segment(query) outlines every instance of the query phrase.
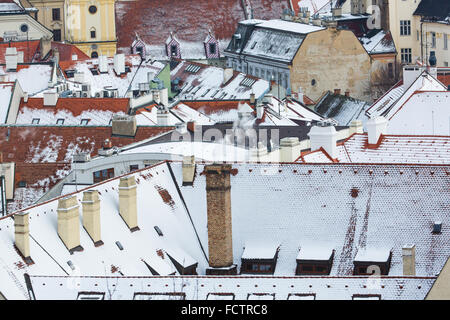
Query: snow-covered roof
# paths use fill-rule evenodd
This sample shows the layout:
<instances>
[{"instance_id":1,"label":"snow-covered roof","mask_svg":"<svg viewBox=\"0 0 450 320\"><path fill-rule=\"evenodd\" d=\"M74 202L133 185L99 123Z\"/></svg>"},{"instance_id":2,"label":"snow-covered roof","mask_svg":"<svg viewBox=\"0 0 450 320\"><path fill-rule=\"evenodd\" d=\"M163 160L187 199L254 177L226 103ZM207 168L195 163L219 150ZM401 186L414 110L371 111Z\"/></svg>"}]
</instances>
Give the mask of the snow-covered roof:
<instances>
[{"instance_id":1,"label":"snow-covered roof","mask_svg":"<svg viewBox=\"0 0 450 320\"><path fill-rule=\"evenodd\" d=\"M43 63L41 64L21 64L17 66L17 71L6 71L5 65L0 65L0 73L6 74L6 78L5 81L13 82L17 79L23 91L28 93L31 96L35 95L41 92L49 87L49 83L53 77L53 66L50 64Z\"/></svg>"},{"instance_id":2,"label":"snow-covered roof","mask_svg":"<svg viewBox=\"0 0 450 320\"><path fill-rule=\"evenodd\" d=\"M440 136L384 135L377 146L368 148L368 139L367 134L355 134L338 146L337 161L343 163L393 163L426 164L446 164L450 163L450 137ZM322 149L302 156L302 162L315 163L332 162Z\"/></svg>"},{"instance_id":3,"label":"snow-covered roof","mask_svg":"<svg viewBox=\"0 0 450 320\"><path fill-rule=\"evenodd\" d=\"M396 48L391 33L380 29L373 36L371 31L364 37L360 37L359 39L368 53L371 55L373 54L377 54L396 53Z\"/></svg>"},{"instance_id":4,"label":"snow-covered roof","mask_svg":"<svg viewBox=\"0 0 450 320\"><path fill-rule=\"evenodd\" d=\"M99 68L99 59L95 59L85 60L60 62L61 69L65 72L65 76L67 77L67 70L74 70L79 73L83 73L83 83L91 84L91 93L93 97L107 87L111 88L118 89L119 97L125 97L126 91L138 89L140 83L148 83L156 77L166 65L158 61L153 61L149 60L145 61L141 64L141 59L139 55L127 55L125 59L125 65L130 68L130 72L118 76L114 70L114 58L110 57L107 58L107 73L100 73ZM71 85L70 90L80 90L74 83L74 78L67 78L67 81ZM93 74L92 70L96 70L96 74Z\"/></svg>"},{"instance_id":5,"label":"snow-covered roof","mask_svg":"<svg viewBox=\"0 0 450 320\"><path fill-rule=\"evenodd\" d=\"M259 241L252 241L245 243L243 253L241 258L249 260L267 260L274 259L275 256L279 247L279 243L266 242L263 240Z\"/></svg>"},{"instance_id":6,"label":"snow-covered roof","mask_svg":"<svg viewBox=\"0 0 450 320\"><path fill-rule=\"evenodd\" d=\"M2 124L6 122L6 118L8 113L10 102L13 92L14 83L7 83L9 82L4 83L0 82L0 123Z\"/></svg>"},{"instance_id":7,"label":"snow-covered roof","mask_svg":"<svg viewBox=\"0 0 450 320\"><path fill-rule=\"evenodd\" d=\"M180 61L176 68L171 71L171 79L179 79L179 90L178 98L182 100L218 100L243 99L248 100L253 92L258 99L269 90L269 82L252 76L237 72L233 72L232 77L224 84L224 69L193 62Z\"/></svg>"},{"instance_id":8,"label":"snow-covered roof","mask_svg":"<svg viewBox=\"0 0 450 320\"><path fill-rule=\"evenodd\" d=\"M16 124L56 125L78 125L82 124L82 120L87 120L89 126L109 126L111 120L114 115L127 115L129 100L128 98L59 98L57 102L56 106L44 106L44 98L29 98L27 102L21 101L17 118ZM33 119L39 119L39 124L33 123Z\"/></svg>"},{"instance_id":9,"label":"snow-covered roof","mask_svg":"<svg viewBox=\"0 0 450 320\"><path fill-rule=\"evenodd\" d=\"M296 259L298 260L315 261L328 261L331 257L333 253L334 248L330 245L320 244L305 244L307 245L302 245Z\"/></svg>"},{"instance_id":10,"label":"snow-covered roof","mask_svg":"<svg viewBox=\"0 0 450 320\"><path fill-rule=\"evenodd\" d=\"M289 277L289 284L298 280L296 291L311 284L318 296L324 297L333 291L334 298L349 298L349 290L327 290L355 283L355 294L369 293L372 287L361 288L361 284L367 284L365 277L351 277L356 253L365 248L390 248L392 256L389 278L380 278L381 283L392 281L398 298L422 299L428 290L420 291L418 287L423 281L413 282L421 277L433 277L440 272L450 253L448 245L450 219L443 210L447 205L449 195L448 180L449 166L359 165L244 164L233 163L235 173L231 177L231 198L234 262L239 268L246 243L261 241L280 245L274 277L257 279L259 286L250 290L240 276L223 282L223 290L231 290L225 284L233 284L235 293L279 293L279 299L286 299L282 278L276 276ZM0 243L3 252L0 266L9 273L2 273L0 289L5 295L20 298L25 297L23 274L46 276L116 276L119 271L127 277L152 275L142 259L163 276L175 271L169 259L162 259L161 254L167 247L180 249L198 263L198 274L205 274L208 250L206 192L204 165L198 163L193 186L182 186L182 162L169 162L134 172L137 179L139 232L130 233L118 214L118 178L89 187L100 191L103 246L96 248L84 229L80 229L83 251L70 255L58 237L56 230L56 199L27 209L30 214L31 256L36 264L26 267L13 247L13 219L0 219ZM318 241L331 244L335 251L330 277L299 277L294 279L298 249ZM416 244L416 278L403 279L402 246L412 243ZM152 290L166 284L174 282L177 278L152 278ZM136 288L127 283L129 289L118 290L116 295L129 299ZM219 281L220 277L202 278L208 290ZM442 221L442 234L432 234L433 222ZM78 292L52 291L62 299ZM165 235L160 238L154 230L156 224ZM125 250L119 251L115 241L120 241ZM243 291L236 289L236 283L242 283ZM83 288L89 288L90 284L82 280ZM299 194L309 195L297 201ZM73 271L68 264L69 259L75 267ZM143 278L131 278L139 284ZM82 195L80 190L76 195L79 201ZM39 291L46 297L51 293ZM105 280L100 286L108 285ZM272 288L269 292L265 284ZM275 290L273 284L279 284Z\"/></svg>"},{"instance_id":11,"label":"snow-covered roof","mask_svg":"<svg viewBox=\"0 0 450 320\"><path fill-rule=\"evenodd\" d=\"M159 299L172 300L176 299L197 300L243 300L259 298L264 299L287 300L344 300L377 298L383 300L423 300L435 281L436 277L382 277L378 278L364 277L267 277L263 276L213 277L125 277L60 277L31 276L31 282L36 299L76 300L81 292L100 293L107 300ZM136 293L145 293L146 297L141 294Z\"/></svg>"},{"instance_id":12,"label":"snow-covered roof","mask_svg":"<svg viewBox=\"0 0 450 320\"><path fill-rule=\"evenodd\" d=\"M357 253L355 257L354 261L359 262L387 262L390 256L391 252L389 248L366 248L362 249L358 249Z\"/></svg>"},{"instance_id":13,"label":"snow-covered roof","mask_svg":"<svg viewBox=\"0 0 450 320\"><path fill-rule=\"evenodd\" d=\"M20 6L16 3L11 1L12 2L1 2L0 5L0 12L1 14L14 13L21 12L25 12L25 10Z\"/></svg>"}]
</instances>

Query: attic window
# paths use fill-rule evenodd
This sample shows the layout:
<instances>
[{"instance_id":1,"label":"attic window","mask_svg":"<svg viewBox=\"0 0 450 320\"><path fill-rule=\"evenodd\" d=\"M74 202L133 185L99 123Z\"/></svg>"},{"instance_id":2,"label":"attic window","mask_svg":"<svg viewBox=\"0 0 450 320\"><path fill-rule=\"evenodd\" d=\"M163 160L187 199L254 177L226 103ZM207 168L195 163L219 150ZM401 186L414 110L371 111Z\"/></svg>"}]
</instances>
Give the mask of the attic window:
<instances>
[{"instance_id":1,"label":"attic window","mask_svg":"<svg viewBox=\"0 0 450 320\"><path fill-rule=\"evenodd\" d=\"M59 125L63 125L65 120L63 119L57 119L57 120L56 124Z\"/></svg>"},{"instance_id":2,"label":"attic window","mask_svg":"<svg viewBox=\"0 0 450 320\"><path fill-rule=\"evenodd\" d=\"M154 226L155 231L156 231L159 236L163 236L163 234L161 230L158 226Z\"/></svg>"},{"instance_id":3,"label":"attic window","mask_svg":"<svg viewBox=\"0 0 450 320\"><path fill-rule=\"evenodd\" d=\"M94 75L99 75L100 74L98 69L96 68L90 68L91 73Z\"/></svg>"},{"instance_id":4,"label":"attic window","mask_svg":"<svg viewBox=\"0 0 450 320\"><path fill-rule=\"evenodd\" d=\"M39 118L33 118L32 120L32 124L39 124L40 120Z\"/></svg>"},{"instance_id":5,"label":"attic window","mask_svg":"<svg viewBox=\"0 0 450 320\"><path fill-rule=\"evenodd\" d=\"M67 78L73 78L75 73L75 70L65 70L65 75L66 73Z\"/></svg>"},{"instance_id":6,"label":"attic window","mask_svg":"<svg viewBox=\"0 0 450 320\"><path fill-rule=\"evenodd\" d=\"M212 89L207 89L201 96L201 97L205 97L211 90Z\"/></svg>"},{"instance_id":7,"label":"attic window","mask_svg":"<svg viewBox=\"0 0 450 320\"><path fill-rule=\"evenodd\" d=\"M254 49L257 43L256 41L252 44L251 49Z\"/></svg>"},{"instance_id":8,"label":"attic window","mask_svg":"<svg viewBox=\"0 0 450 320\"><path fill-rule=\"evenodd\" d=\"M176 56L177 54L177 46L175 45L171 45L171 49L170 47L171 52L171 56Z\"/></svg>"},{"instance_id":9,"label":"attic window","mask_svg":"<svg viewBox=\"0 0 450 320\"><path fill-rule=\"evenodd\" d=\"M160 292L154 293L140 292L138 292L134 294L133 300L185 300L186 296L186 293L182 292L161 293Z\"/></svg>"},{"instance_id":10,"label":"attic window","mask_svg":"<svg viewBox=\"0 0 450 320\"><path fill-rule=\"evenodd\" d=\"M329 275L331 271L334 255L334 250L331 248L301 248L299 253L297 257L297 264L296 275Z\"/></svg>"},{"instance_id":11,"label":"attic window","mask_svg":"<svg viewBox=\"0 0 450 320\"><path fill-rule=\"evenodd\" d=\"M441 234L442 224L442 222L438 221L436 222L435 222L433 226L433 230L432 233L435 234Z\"/></svg>"},{"instance_id":12,"label":"attic window","mask_svg":"<svg viewBox=\"0 0 450 320\"><path fill-rule=\"evenodd\" d=\"M381 295L371 294L355 294L352 296L352 300L381 300Z\"/></svg>"},{"instance_id":13,"label":"attic window","mask_svg":"<svg viewBox=\"0 0 450 320\"><path fill-rule=\"evenodd\" d=\"M392 256L392 252L387 249L382 249L366 248L364 249L359 249L355 257L354 264L354 275L388 275L390 268Z\"/></svg>"},{"instance_id":14,"label":"attic window","mask_svg":"<svg viewBox=\"0 0 450 320\"><path fill-rule=\"evenodd\" d=\"M125 73L127 73L131 72L131 68L129 66L125 66Z\"/></svg>"},{"instance_id":15,"label":"attic window","mask_svg":"<svg viewBox=\"0 0 450 320\"><path fill-rule=\"evenodd\" d=\"M79 292L77 298L77 300L104 300L105 293L103 292Z\"/></svg>"},{"instance_id":16,"label":"attic window","mask_svg":"<svg viewBox=\"0 0 450 320\"><path fill-rule=\"evenodd\" d=\"M82 119L80 123L80 125L88 125L88 124L90 120L91 119Z\"/></svg>"},{"instance_id":17,"label":"attic window","mask_svg":"<svg viewBox=\"0 0 450 320\"><path fill-rule=\"evenodd\" d=\"M268 53L269 52L272 50L273 46L274 45L270 45L268 49Z\"/></svg>"},{"instance_id":18,"label":"attic window","mask_svg":"<svg viewBox=\"0 0 450 320\"><path fill-rule=\"evenodd\" d=\"M195 64L191 64L189 65L185 68L185 72L196 73L200 70L200 66L194 65Z\"/></svg>"},{"instance_id":19,"label":"attic window","mask_svg":"<svg viewBox=\"0 0 450 320\"><path fill-rule=\"evenodd\" d=\"M116 241L115 243L116 245L119 249L120 250L122 251L124 249L122 245L119 241Z\"/></svg>"},{"instance_id":20,"label":"attic window","mask_svg":"<svg viewBox=\"0 0 450 320\"><path fill-rule=\"evenodd\" d=\"M241 274L245 274L248 273L253 274L255 273L272 274L274 273L278 256L279 246L278 244L264 244L257 242L259 243L254 243L246 244L243 254L241 258Z\"/></svg>"},{"instance_id":21,"label":"attic window","mask_svg":"<svg viewBox=\"0 0 450 320\"><path fill-rule=\"evenodd\" d=\"M215 54L216 52L216 44L214 43L210 43L209 46L209 51L211 54Z\"/></svg>"},{"instance_id":22,"label":"attic window","mask_svg":"<svg viewBox=\"0 0 450 320\"><path fill-rule=\"evenodd\" d=\"M24 180L20 181L19 180L18 187L21 188L25 188L27 184L26 181L22 181Z\"/></svg>"},{"instance_id":23,"label":"attic window","mask_svg":"<svg viewBox=\"0 0 450 320\"><path fill-rule=\"evenodd\" d=\"M256 81L257 80L250 78L246 77L241 81L240 85L248 87L252 87L252 86Z\"/></svg>"},{"instance_id":24,"label":"attic window","mask_svg":"<svg viewBox=\"0 0 450 320\"><path fill-rule=\"evenodd\" d=\"M185 92L185 93L189 93L194 87L192 84Z\"/></svg>"},{"instance_id":25,"label":"attic window","mask_svg":"<svg viewBox=\"0 0 450 320\"><path fill-rule=\"evenodd\" d=\"M212 96L211 94L211 98L214 98L220 91L221 90L216 90Z\"/></svg>"},{"instance_id":26,"label":"attic window","mask_svg":"<svg viewBox=\"0 0 450 320\"><path fill-rule=\"evenodd\" d=\"M290 50L289 46L287 49L286 47L285 54L287 54Z\"/></svg>"}]
</instances>

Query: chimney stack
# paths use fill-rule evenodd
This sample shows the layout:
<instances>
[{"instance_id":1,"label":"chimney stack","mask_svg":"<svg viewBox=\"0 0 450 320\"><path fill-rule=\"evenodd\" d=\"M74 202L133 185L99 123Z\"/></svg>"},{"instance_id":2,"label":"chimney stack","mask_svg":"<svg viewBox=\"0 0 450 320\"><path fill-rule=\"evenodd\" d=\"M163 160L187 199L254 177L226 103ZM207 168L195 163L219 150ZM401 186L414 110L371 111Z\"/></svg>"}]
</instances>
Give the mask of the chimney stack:
<instances>
[{"instance_id":1,"label":"chimney stack","mask_svg":"<svg viewBox=\"0 0 450 320\"><path fill-rule=\"evenodd\" d=\"M310 138L311 151L314 151L323 148L328 154L331 158L335 159L337 155L337 145L336 147L337 139L337 133L334 126L325 123L319 126L313 126L308 134Z\"/></svg>"},{"instance_id":2,"label":"chimney stack","mask_svg":"<svg viewBox=\"0 0 450 320\"><path fill-rule=\"evenodd\" d=\"M83 83L84 81L84 73L82 72L76 72L74 75L74 81L78 83Z\"/></svg>"},{"instance_id":3,"label":"chimney stack","mask_svg":"<svg viewBox=\"0 0 450 320\"><path fill-rule=\"evenodd\" d=\"M43 97L43 105L46 106L55 106L57 105L58 97L58 93L54 92L44 92Z\"/></svg>"},{"instance_id":4,"label":"chimney stack","mask_svg":"<svg viewBox=\"0 0 450 320\"><path fill-rule=\"evenodd\" d=\"M125 73L125 55L123 54L115 54L114 59L114 69L117 75L121 75L121 74Z\"/></svg>"},{"instance_id":5,"label":"chimney stack","mask_svg":"<svg viewBox=\"0 0 450 320\"><path fill-rule=\"evenodd\" d=\"M17 70L18 58L18 56L17 51L15 47L7 47L6 50L5 56L6 68L7 71L13 71Z\"/></svg>"},{"instance_id":6,"label":"chimney stack","mask_svg":"<svg viewBox=\"0 0 450 320\"><path fill-rule=\"evenodd\" d=\"M373 145L372 146L377 144L380 138L383 134L386 134L387 130L388 121L383 117L377 117L369 120L367 122L368 142L369 146Z\"/></svg>"},{"instance_id":7,"label":"chimney stack","mask_svg":"<svg viewBox=\"0 0 450 320\"><path fill-rule=\"evenodd\" d=\"M256 106L256 111L257 119L262 119L264 115L264 105L262 104L260 104Z\"/></svg>"},{"instance_id":8,"label":"chimney stack","mask_svg":"<svg viewBox=\"0 0 450 320\"><path fill-rule=\"evenodd\" d=\"M298 137L287 137L280 140L280 162L295 162L298 157L299 157L301 153L301 149L299 139Z\"/></svg>"},{"instance_id":9,"label":"chimney stack","mask_svg":"<svg viewBox=\"0 0 450 320\"><path fill-rule=\"evenodd\" d=\"M168 126L169 124L169 112L167 108L163 107L158 107L157 112L157 125L162 126Z\"/></svg>"},{"instance_id":10,"label":"chimney stack","mask_svg":"<svg viewBox=\"0 0 450 320\"><path fill-rule=\"evenodd\" d=\"M17 59L18 63L24 63L24 52L22 51L18 51L17 54Z\"/></svg>"},{"instance_id":11,"label":"chimney stack","mask_svg":"<svg viewBox=\"0 0 450 320\"><path fill-rule=\"evenodd\" d=\"M230 174L232 170L231 164L214 164L205 166L204 172L206 176L207 210L208 247L209 257L209 267L206 271L207 275L225 275L236 274L236 267L233 263L232 234L231 194Z\"/></svg>"},{"instance_id":12,"label":"chimney stack","mask_svg":"<svg viewBox=\"0 0 450 320\"><path fill-rule=\"evenodd\" d=\"M136 121L136 117L132 115L113 115L112 122L111 127L112 125L112 134L114 135L123 136L134 137L136 133L137 127Z\"/></svg>"},{"instance_id":13,"label":"chimney stack","mask_svg":"<svg viewBox=\"0 0 450 320\"><path fill-rule=\"evenodd\" d=\"M59 199L58 203L57 214L57 222L58 234L61 239L71 254L75 251L81 251L83 250L80 244L80 238L79 215L79 207L77 197L74 195Z\"/></svg>"},{"instance_id":14,"label":"chimney stack","mask_svg":"<svg viewBox=\"0 0 450 320\"><path fill-rule=\"evenodd\" d=\"M134 232L140 230L138 226L137 207L137 187L134 175L120 178L119 189L119 213L127 225L131 232Z\"/></svg>"},{"instance_id":15,"label":"chimney stack","mask_svg":"<svg viewBox=\"0 0 450 320\"><path fill-rule=\"evenodd\" d=\"M405 66L403 69L403 86L404 90L407 90L412 84L412 83L416 81L423 71L424 70L420 67L414 66Z\"/></svg>"},{"instance_id":16,"label":"chimney stack","mask_svg":"<svg viewBox=\"0 0 450 320\"><path fill-rule=\"evenodd\" d=\"M196 156L193 155L189 156L184 156L183 159L182 167L183 179L183 186L189 185L193 185L193 183L195 176L196 166L195 161L195 157Z\"/></svg>"},{"instance_id":17,"label":"chimney stack","mask_svg":"<svg viewBox=\"0 0 450 320\"><path fill-rule=\"evenodd\" d=\"M108 66L107 57L103 55L102 55L98 57L99 65L99 69L100 73L107 73L108 71Z\"/></svg>"},{"instance_id":18,"label":"chimney stack","mask_svg":"<svg viewBox=\"0 0 450 320\"><path fill-rule=\"evenodd\" d=\"M251 105L255 105L256 101L256 97L254 93L251 93L250 96L250 103Z\"/></svg>"},{"instance_id":19,"label":"chimney stack","mask_svg":"<svg viewBox=\"0 0 450 320\"><path fill-rule=\"evenodd\" d=\"M407 245L402 248L403 268L403 275L406 276L414 276L416 275L415 264L415 245Z\"/></svg>"},{"instance_id":20,"label":"chimney stack","mask_svg":"<svg viewBox=\"0 0 450 320\"><path fill-rule=\"evenodd\" d=\"M94 243L96 247L103 245L103 241L101 239L101 230L100 207L100 201L99 196L97 190L90 190L83 192L82 208L83 216L83 226L91 238Z\"/></svg>"},{"instance_id":21,"label":"chimney stack","mask_svg":"<svg viewBox=\"0 0 450 320\"><path fill-rule=\"evenodd\" d=\"M298 101L302 103L303 105L304 101L304 96L302 87L299 87L298 92Z\"/></svg>"},{"instance_id":22,"label":"chimney stack","mask_svg":"<svg viewBox=\"0 0 450 320\"><path fill-rule=\"evenodd\" d=\"M24 259L27 264L33 263L30 256L29 230L29 213L24 212L14 215L15 239L15 246L20 252Z\"/></svg>"},{"instance_id":23,"label":"chimney stack","mask_svg":"<svg viewBox=\"0 0 450 320\"><path fill-rule=\"evenodd\" d=\"M233 77L234 71L232 68L225 68L224 71L223 77L224 76L223 80L223 84L225 84Z\"/></svg>"},{"instance_id":24,"label":"chimney stack","mask_svg":"<svg viewBox=\"0 0 450 320\"><path fill-rule=\"evenodd\" d=\"M353 120L350 125L350 135L356 133L363 133L363 125L362 121L358 120Z\"/></svg>"}]
</instances>

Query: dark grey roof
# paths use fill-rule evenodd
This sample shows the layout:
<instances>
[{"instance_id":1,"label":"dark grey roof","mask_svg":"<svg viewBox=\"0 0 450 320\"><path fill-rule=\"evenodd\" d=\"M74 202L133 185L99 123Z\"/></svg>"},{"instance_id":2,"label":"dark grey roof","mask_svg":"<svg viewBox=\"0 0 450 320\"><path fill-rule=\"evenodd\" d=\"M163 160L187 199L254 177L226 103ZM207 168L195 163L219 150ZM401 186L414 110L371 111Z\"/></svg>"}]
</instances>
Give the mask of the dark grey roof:
<instances>
[{"instance_id":1,"label":"dark grey roof","mask_svg":"<svg viewBox=\"0 0 450 320\"><path fill-rule=\"evenodd\" d=\"M428 20L437 20L435 21L443 20L450 17L450 0L422 0L414 13L414 15L422 16Z\"/></svg>"}]
</instances>

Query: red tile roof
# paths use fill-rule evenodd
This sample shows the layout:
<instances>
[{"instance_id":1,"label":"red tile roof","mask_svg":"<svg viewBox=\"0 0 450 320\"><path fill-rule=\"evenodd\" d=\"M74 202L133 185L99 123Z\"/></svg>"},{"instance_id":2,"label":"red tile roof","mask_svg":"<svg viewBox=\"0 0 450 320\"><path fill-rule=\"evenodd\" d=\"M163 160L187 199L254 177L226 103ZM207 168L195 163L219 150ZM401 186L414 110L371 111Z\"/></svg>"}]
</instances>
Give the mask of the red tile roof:
<instances>
[{"instance_id":1,"label":"red tile roof","mask_svg":"<svg viewBox=\"0 0 450 320\"><path fill-rule=\"evenodd\" d=\"M86 60L91 58L74 45L70 44L67 44L59 42L52 42L51 46L53 51L56 47L58 49L59 55L59 60L62 61L72 61L72 57L73 55L77 55L77 60Z\"/></svg>"},{"instance_id":2,"label":"red tile roof","mask_svg":"<svg viewBox=\"0 0 450 320\"><path fill-rule=\"evenodd\" d=\"M6 42L0 43L0 64L5 64L5 59L6 49L9 47L16 47L17 51L24 51L24 63L33 62L33 58L39 53L40 45L40 40L33 40L31 41L24 41L10 42Z\"/></svg>"},{"instance_id":3,"label":"red tile roof","mask_svg":"<svg viewBox=\"0 0 450 320\"><path fill-rule=\"evenodd\" d=\"M450 69L446 71L441 73L440 71L438 74L438 80L442 82L445 86L450 86Z\"/></svg>"},{"instance_id":4,"label":"red tile roof","mask_svg":"<svg viewBox=\"0 0 450 320\"><path fill-rule=\"evenodd\" d=\"M183 101L183 103L191 108L200 112L206 115L214 114L214 113L232 110L237 110L240 103L243 102L248 102L250 101L232 100L214 100L212 101Z\"/></svg>"},{"instance_id":5,"label":"red tile roof","mask_svg":"<svg viewBox=\"0 0 450 320\"><path fill-rule=\"evenodd\" d=\"M239 21L244 20L245 16L241 0L226 0L220 1L202 0L190 1L168 0L141 0L131 1L119 0L116 4L116 23L118 42L118 48L124 47L129 48L134 39L136 32L146 43L163 44L169 35L170 30L174 32L180 40L191 41L203 41L208 33L210 28L218 39L230 39L235 30ZM281 17L282 9L290 6L288 0L250 0L255 18L267 19Z\"/></svg>"},{"instance_id":6,"label":"red tile roof","mask_svg":"<svg viewBox=\"0 0 450 320\"><path fill-rule=\"evenodd\" d=\"M57 102L56 106L43 106L44 100L43 98L29 98L26 104L22 98L19 108L19 112L25 107L35 109L43 109L47 111L54 111L55 115L59 110L66 110L70 112L75 116L79 116L84 110L93 109L100 111L122 112L127 113L128 111L129 98L59 98Z\"/></svg>"}]
</instances>

